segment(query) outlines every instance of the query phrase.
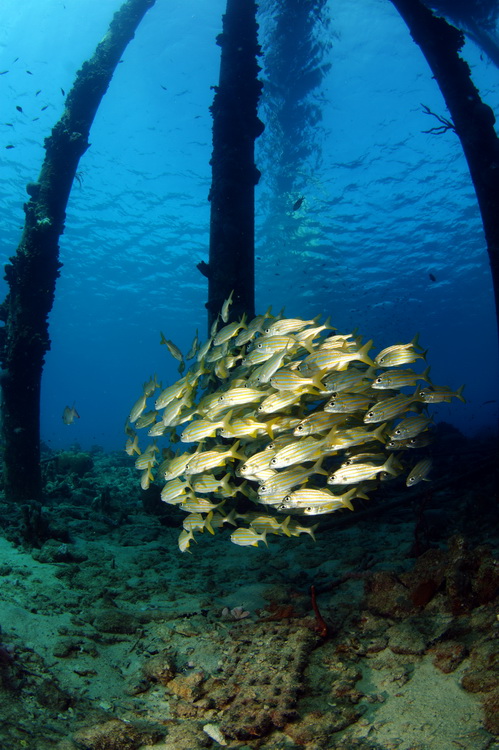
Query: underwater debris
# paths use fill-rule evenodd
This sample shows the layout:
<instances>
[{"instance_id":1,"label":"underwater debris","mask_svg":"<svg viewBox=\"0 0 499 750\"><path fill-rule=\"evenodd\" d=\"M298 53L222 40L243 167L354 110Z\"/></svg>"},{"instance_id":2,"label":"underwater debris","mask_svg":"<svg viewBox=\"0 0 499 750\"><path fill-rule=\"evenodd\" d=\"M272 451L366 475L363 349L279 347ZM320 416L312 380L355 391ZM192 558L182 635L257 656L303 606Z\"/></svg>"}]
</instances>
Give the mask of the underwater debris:
<instances>
[{"instance_id":1,"label":"underwater debris","mask_svg":"<svg viewBox=\"0 0 499 750\"><path fill-rule=\"evenodd\" d=\"M242 319L219 328L215 322L207 342L200 346L196 336L190 351L198 355L183 377L160 392L151 410L146 412L147 402L160 387L155 376L144 385L142 394L133 407L125 427L128 454L139 453L134 465L142 472L141 485L145 490L152 481L167 480L161 492L162 500L188 513L179 538L180 551L187 550L196 532L222 530L226 523L238 527L230 533L231 542L243 546L257 546L272 534L294 536L307 532L313 539L316 526L301 526L292 516L312 516L328 514L345 508L353 510L352 499L365 498L383 482L405 474L407 487L427 478L432 462L418 454L413 462L405 448L430 444L432 418L426 414L428 404L462 398L462 387L455 391L431 383L428 368L419 374L409 369L390 370L426 357L415 336L410 343L390 345L371 359L372 340L362 345L361 336L335 333L328 321L320 327L317 318L306 320L272 315L270 310L248 322ZM196 445L174 455L170 447L160 452L155 440L141 453L132 421L137 429L148 427L148 435ZM266 515L248 508L252 505L264 506ZM421 390L418 380L426 381L428 386ZM223 309L229 311L230 297Z\"/></svg>"}]
</instances>

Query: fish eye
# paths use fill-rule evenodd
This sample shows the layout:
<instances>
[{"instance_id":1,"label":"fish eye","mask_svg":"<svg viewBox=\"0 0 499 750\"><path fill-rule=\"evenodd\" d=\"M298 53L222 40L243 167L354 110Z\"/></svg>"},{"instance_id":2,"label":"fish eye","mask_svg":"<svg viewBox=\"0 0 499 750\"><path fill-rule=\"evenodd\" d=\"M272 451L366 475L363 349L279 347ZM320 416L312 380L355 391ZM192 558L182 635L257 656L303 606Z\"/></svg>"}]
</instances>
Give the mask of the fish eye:
<instances>
[{"instance_id":1,"label":"fish eye","mask_svg":"<svg viewBox=\"0 0 499 750\"><path fill-rule=\"evenodd\" d=\"M382 378L381 377L377 377L374 382L379 384L380 383L382 382Z\"/></svg>"},{"instance_id":2,"label":"fish eye","mask_svg":"<svg viewBox=\"0 0 499 750\"><path fill-rule=\"evenodd\" d=\"M270 463L271 465L275 465L277 463L277 459L275 457L271 459Z\"/></svg>"},{"instance_id":3,"label":"fish eye","mask_svg":"<svg viewBox=\"0 0 499 750\"><path fill-rule=\"evenodd\" d=\"M266 492L267 490L267 489L266 485L260 485L260 491L262 492Z\"/></svg>"},{"instance_id":4,"label":"fish eye","mask_svg":"<svg viewBox=\"0 0 499 750\"><path fill-rule=\"evenodd\" d=\"M304 429L304 425L300 424L295 428L297 432L299 432L303 430Z\"/></svg>"},{"instance_id":5,"label":"fish eye","mask_svg":"<svg viewBox=\"0 0 499 750\"><path fill-rule=\"evenodd\" d=\"M367 416L370 417L374 416L374 411L369 411L368 413L367 411Z\"/></svg>"},{"instance_id":6,"label":"fish eye","mask_svg":"<svg viewBox=\"0 0 499 750\"><path fill-rule=\"evenodd\" d=\"M395 432L396 435L400 435L401 434L401 430L400 429L396 429Z\"/></svg>"}]
</instances>

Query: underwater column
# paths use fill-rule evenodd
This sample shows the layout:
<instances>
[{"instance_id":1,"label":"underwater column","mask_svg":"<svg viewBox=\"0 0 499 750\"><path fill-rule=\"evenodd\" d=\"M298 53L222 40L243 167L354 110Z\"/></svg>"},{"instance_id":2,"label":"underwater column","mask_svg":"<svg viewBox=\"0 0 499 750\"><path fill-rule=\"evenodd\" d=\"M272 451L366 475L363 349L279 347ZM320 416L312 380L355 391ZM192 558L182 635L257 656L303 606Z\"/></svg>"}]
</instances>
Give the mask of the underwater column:
<instances>
[{"instance_id":1,"label":"underwater column","mask_svg":"<svg viewBox=\"0 0 499 750\"><path fill-rule=\"evenodd\" d=\"M234 291L230 313L230 320L237 320L245 312L250 319L254 316L254 189L261 175L254 164L254 141L263 131L264 127L257 115L257 107L263 84L258 79L259 67L256 60L261 51L257 40L256 3L252 0L228 0L223 20L223 31L216 39L222 50L219 81L211 108L213 119L212 181L209 197L211 203L209 263L197 266L208 279L208 327L216 319L225 299Z\"/></svg>"},{"instance_id":2,"label":"underwater column","mask_svg":"<svg viewBox=\"0 0 499 750\"><path fill-rule=\"evenodd\" d=\"M122 55L147 10L154 5L155 0L127 0L114 15L108 30L91 59L83 64L67 97L63 114L45 142L45 158L37 181L26 186L30 199L24 204L25 220L23 232L17 251L5 268L5 277L10 290L0 307L0 352L4 451L3 455L5 496L9 501L20 502L39 499L41 492L40 445L40 402L41 380L45 356L50 347L48 317L53 305L56 282L61 266L59 259L59 237L63 233L68 199L80 159L89 146L88 136L94 117Z\"/></svg>"},{"instance_id":3,"label":"underwater column","mask_svg":"<svg viewBox=\"0 0 499 750\"><path fill-rule=\"evenodd\" d=\"M391 0L408 27L412 37L423 53L443 96L453 122L444 121L444 128L454 130L460 140L468 166L480 209L487 246L495 297L497 326L499 335L499 139L494 129L495 115L491 108L483 102L472 80L469 65L458 55L465 42L463 33L447 22L444 18L435 16L420 0Z\"/></svg>"}]
</instances>

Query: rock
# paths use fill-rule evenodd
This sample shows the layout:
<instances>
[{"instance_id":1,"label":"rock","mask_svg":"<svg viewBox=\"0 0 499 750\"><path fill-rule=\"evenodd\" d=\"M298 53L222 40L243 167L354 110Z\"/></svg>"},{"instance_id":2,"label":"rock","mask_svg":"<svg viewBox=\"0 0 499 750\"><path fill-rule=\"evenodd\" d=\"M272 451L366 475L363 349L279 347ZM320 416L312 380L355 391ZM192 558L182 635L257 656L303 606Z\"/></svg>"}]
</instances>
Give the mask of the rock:
<instances>
[{"instance_id":1,"label":"rock","mask_svg":"<svg viewBox=\"0 0 499 750\"><path fill-rule=\"evenodd\" d=\"M175 676L176 671L174 662L169 652L165 650L160 653L148 659L142 667L142 672L145 679L154 682L158 682L164 685L172 681Z\"/></svg>"},{"instance_id":2,"label":"rock","mask_svg":"<svg viewBox=\"0 0 499 750\"><path fill-rule=\"evenodd\" d=\"M463 688L470 692L487 692L499 687L499 654L496 641L483 641L475 645L470 654L470 667L464 672L461 683Z\"/></svg>"},{"instance_id":3,"label":"rock","mask_svg":"<svg viewBox=\"0 0 499 750\"><path fill-rule=\"evenodd\" d=\"M65 711L70 707L72 702L71 697L62 690L57 684L50 680L45 680L36 687L36 696L39 703L44 707L57 712L61 712Z\"/></svg>"},{"instance_id":4,"label":"rock","mask_svg":"<svg viewBox=\"0 0 499 750\"><path fill-rule=\"evenodd\" d=\"M428 651L433 654L433 665L444 673L449 673L455 670L463 660L467 654L467 650L464 644L457 641L448 641L437 644Z\"/></svg>"},{"instance_id":5,"label":"rock","mask_svg":"<svg viewBox=\"0 0 499 750\"><path fill-rule=\"evenodd\" d=\"M419 655L423 654L426 648L426 643L424 638L420 632L413 626L409 622L395 624L388 631L388 646L393 653L402 654L408 654Z\"/></svg>"},{"instance_id":6,"label":"rock","mask_svg":"<svg viewBox=\"0 0 499 750\"><path fill-rule=\"evenodd\" d=\"M169 681L167 686L169 691L181 698L187 701L195 701L201 696L201 686L204 680L204 674L201 672L195 672L186 676L180 675Z\"/></svg>"},{"instance_id":7,"label":"rock","mask_svg":"<svg viewBox=\"0 0 499 750\"><path fill-rule=\"evenodd\" d=\"M493 692L489 693L484 699L482 704L484 712L484 726L490 733L496 736L499 735L499 689L496 688Z\"/></svg>"},{"instance_id":8,"label":"rock","mask_svg":"<svg viewBox=\"0 0 499 750\"><path fill-rule=\"evenodd\" d=\"M81 477L92 469L94 464L92 457L89 454L80 452L79 453L75 453L67 451L57 455L56 463L57 467L57 473L66 475L71 474L75 474Z\"/></svg>"},{"instance_id":9,"label":"rock","mask_svg":"<svg viewBox=\"0 0 499 750\"><path fill-rule=\"evenodd\" d=\"M142 744L153 742L161 737L158 732L151 732L150 730L140 731L133 725L117 719L113 719L106 722L76 732L73 736L73 740L78 748L85 750L137 750Z\"/></svg>"},{"instance_id":10,"label":"rock","mask_svg":"<svg viewBox=\"0 0 499 750\"><path fill-rule=\"evenodd\" d=\"M107 633L130 634L134 634L141 626L139 619L133 615L114 608L109 608L97 613L94 619L93 624L96 629L101 632Z\"/></svg>"},{"instance_id":11,"label":"rock","mask_svg":"<svg viewBox=\"0 0 499 750\"><path fill-rule=\"evenodd\" d=\"M409 593L407 589L397 578L395 574L385 571L376 572L366 580L366 600L367 608L375 614L400 619L415 614L418 610L409 597Z\"/></svg>"}]
</instances>

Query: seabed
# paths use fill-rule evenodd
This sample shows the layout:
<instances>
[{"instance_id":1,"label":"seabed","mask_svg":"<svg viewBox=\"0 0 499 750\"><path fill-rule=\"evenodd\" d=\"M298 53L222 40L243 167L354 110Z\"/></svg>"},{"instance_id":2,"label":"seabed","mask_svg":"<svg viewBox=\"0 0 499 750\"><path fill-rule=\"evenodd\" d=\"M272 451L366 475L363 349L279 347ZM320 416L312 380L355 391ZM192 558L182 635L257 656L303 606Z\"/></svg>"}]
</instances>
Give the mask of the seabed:
<instances>
[{"instance_id":1,"label":"seabed","mask_svg":"<svg viewBox=\"0 0 499 750\"><path fill-rule=\"evenodd\" d=\"M176 542L184 513L156 500L160 489L140 490L132 460L123 453L73 451L45 456L46 500L41 510L19 513L2 500L0 550L0 748L38 750L190 750L219 747L274 750L434 750L499 748L498 594L499 586L497 506L488 441L467 439L450 429L435 458L434 481L417 490L387 482L369 501L355 500L356 510L333 514L318 530L316 544L307 534L295 539L269 535L269 547L239 548L229 541L230 530L198 534L188 553L180 553ZM315 586L320 611L328 627L328 635L321 634L311 605L310 586ZM45 528L47 540L36 543L37 530ZM28 529L35 546L22 544Z\"/></svg>"}]
</instances>

